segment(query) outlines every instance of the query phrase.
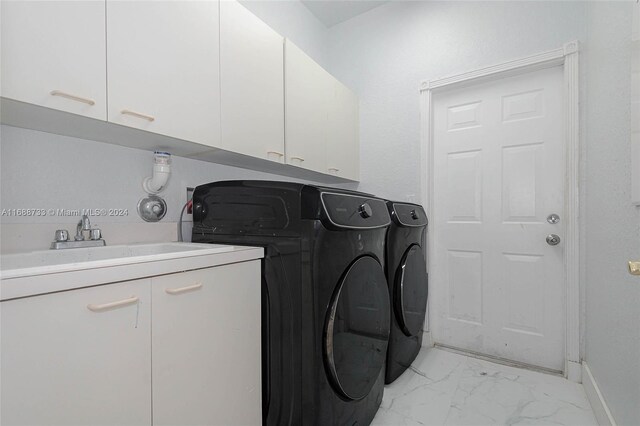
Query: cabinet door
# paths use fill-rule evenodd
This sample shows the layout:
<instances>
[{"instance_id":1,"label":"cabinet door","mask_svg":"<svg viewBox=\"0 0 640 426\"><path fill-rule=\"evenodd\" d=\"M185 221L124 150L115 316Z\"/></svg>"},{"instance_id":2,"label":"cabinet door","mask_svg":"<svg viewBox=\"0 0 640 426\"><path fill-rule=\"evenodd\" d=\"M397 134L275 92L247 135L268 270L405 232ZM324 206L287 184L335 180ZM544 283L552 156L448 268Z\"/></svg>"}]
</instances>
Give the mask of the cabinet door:
<instances>
[{"instance_id":1,"label":"cabinet door","mask_svg":"<svg viewBox=\"0 0 640 426\"><path fill-rule=\"evenodd\" d=\"M1 96L8 98L95 118L106 120L105 1L49 1L3 0L0 4L1 26Z\"/></svg>"},{"instance_id":2,"label":"cabinet door","mask_svg":"<svg viewBox=\"0 0 640 426\"><path fill-rule=\"evenodd\" d=\"M261 281L260 260L153 278L153 413L154 425L257 425L261 423L261 374L260 285Z\"/></svg>"},{"instance_id":3,"label":"cabinet door","mask_svg":"<svg viewBox=\"0 0 640 426\"><path fill-rule=\"evenodd\" d=\"M332 86L332 77L319 65L309 57L299 48L286 39L285 49L285 135L287 163L327 174L326 151L328 103Z\"/></svg>"},{"instance_id":4,"label":"cabinet door","mask_svg":"<svg viewBox=\"0 0 640 426\"><path fill-rule=\"evenodd\" d=\"M220 137L219 56L219 6L217 1L129 1L107 0L107 40L108 94L109 98L108 121L210 146L217 146Z\"/></svg>"},{"instance_id":5,"label":"cabinet door","mask_svg":"<svg viewBox=\"0 0 640 426\"><path fill-rule=\"evenodd\" d=\"M333 86L332 98L329 104L328 114L329 120L328 130L329 134L327 144L327 173L354 180L359 180L359 115L358 98L354 93L335 79Z\"/></svg>"},{"instance_id":6,"label":"cabinet door","mask_svg":"<svg viewBox=\"0 0 640 426\"><path fill-rule=\"evenodd\" d=\"M221 111L221 121L222 135L220 147L227 150L284 163L284 39L267 25L236 1L223 1L220 5Z\"/></svg>"},{"instance_id":7,"label":"cabinet door","mask_svg":"<svg viewBox=\"0 0 640 426\"><path fill-rule=\"evenodd\" d=\"M7 301L0 303L2 341L1 354L1 424L13 425L151 425L151 369L150 280L140 280Z\"/></svg>"}]
</instances>

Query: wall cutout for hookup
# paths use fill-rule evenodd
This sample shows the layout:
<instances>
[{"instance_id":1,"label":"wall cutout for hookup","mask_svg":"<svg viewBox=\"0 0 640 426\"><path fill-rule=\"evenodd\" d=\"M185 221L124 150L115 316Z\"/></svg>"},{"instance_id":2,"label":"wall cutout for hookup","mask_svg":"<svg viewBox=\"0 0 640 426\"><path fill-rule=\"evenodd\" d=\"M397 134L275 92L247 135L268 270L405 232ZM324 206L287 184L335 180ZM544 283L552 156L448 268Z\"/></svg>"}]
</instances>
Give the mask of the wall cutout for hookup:
<instances>
[{"instance_id":1,"label":"wall cutout for hookup","mask_svg":"<svg viewBox=\"0 0 640 426\"><path fill-rule=\"evenodd\" d=\"M161 220L166 214L167 210L167 205L164 199L156 195L148 195L140 200L137 207L138 213L143 220L147 222L157 222Z\"/></svg>"}]
</instances>

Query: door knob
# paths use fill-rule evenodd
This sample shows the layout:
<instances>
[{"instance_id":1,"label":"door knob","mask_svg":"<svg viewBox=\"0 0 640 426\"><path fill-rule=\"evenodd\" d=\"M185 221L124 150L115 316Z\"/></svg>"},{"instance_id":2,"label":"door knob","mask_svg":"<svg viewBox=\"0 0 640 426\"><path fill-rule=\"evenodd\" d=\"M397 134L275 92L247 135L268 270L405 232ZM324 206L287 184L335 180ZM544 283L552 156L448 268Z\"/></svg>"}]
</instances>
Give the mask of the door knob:
<instances>
[{"instance_id":1,"label":"door knob","mask_svg":"<svg viewBox=\"0 0 640 426\"><path fill-rule=\"evenodd\" d=\"M547 245L548 244L552 246L558 245L561 241L561 239L558 235L554 234L549 234L546 238Z\"/></svg>"}]
</instances>

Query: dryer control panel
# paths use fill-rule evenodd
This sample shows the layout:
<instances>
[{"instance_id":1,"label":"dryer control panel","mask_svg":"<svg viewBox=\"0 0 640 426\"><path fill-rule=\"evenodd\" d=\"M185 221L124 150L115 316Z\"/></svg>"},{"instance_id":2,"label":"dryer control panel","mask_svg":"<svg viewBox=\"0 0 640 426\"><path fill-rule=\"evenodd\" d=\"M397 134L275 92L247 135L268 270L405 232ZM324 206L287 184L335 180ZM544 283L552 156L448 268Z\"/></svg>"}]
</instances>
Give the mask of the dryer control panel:
<instances>
[{"instance_id":1,"label":"dryer control panel","mask_svg":"<svg viewBox=\"0 0 640 426\"><path fill-rule=\"evenodd\" d=\"M350 229L368 229L384 227L390 225L390 217L385 202L381 199L370 197L340 193L322 192L320 195L324 212L324 218L334 227Z\"/></svg>"},{"instance_id":2,"label":"dryer control panel","mask_svg":"<svg viewBox=\"0 0 640 426\"><path fill-rule=\"evenodd\" d=\"M393 202L390 207L390 211L392 218L397 225L409 227L418 227L425 226L429 223L425 212L422 206L415 204Z\"/></svg>"}]
</instances>

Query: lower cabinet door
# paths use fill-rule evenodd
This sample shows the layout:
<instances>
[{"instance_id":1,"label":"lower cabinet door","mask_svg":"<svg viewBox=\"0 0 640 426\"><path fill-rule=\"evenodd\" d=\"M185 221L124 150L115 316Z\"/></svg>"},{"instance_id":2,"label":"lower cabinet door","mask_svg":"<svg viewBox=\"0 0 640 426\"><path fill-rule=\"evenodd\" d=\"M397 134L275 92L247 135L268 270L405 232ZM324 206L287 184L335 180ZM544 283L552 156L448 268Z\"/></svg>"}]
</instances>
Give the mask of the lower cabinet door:
<instances>
[{"instance_id":1,"label":"lower cabinet door","mask_svg":"<svg viewBox=\"0 0 640 426\"><path fill-rule=\"evenodd\" d=\"M261 277L260 260L247 262L168 275L154 278L152 288L153 312L153 425L261 425L261 368L260 289Z\"/></svg>"},{"instance_id":2,"label":"lower cabinet door","mask_svg":"<svg viewBox=\"0 0 640 426\"><path fill-rule=\"evenodd\" d=\"M151 425L151 331L150 280L140 280L0 302L1 330L1 425Z\"/></svg>"}]
</instances>

